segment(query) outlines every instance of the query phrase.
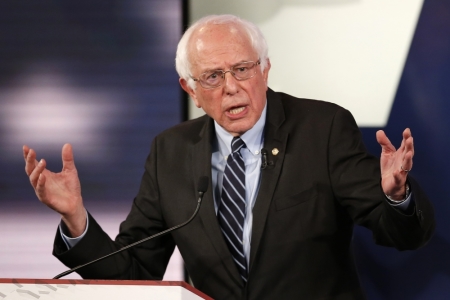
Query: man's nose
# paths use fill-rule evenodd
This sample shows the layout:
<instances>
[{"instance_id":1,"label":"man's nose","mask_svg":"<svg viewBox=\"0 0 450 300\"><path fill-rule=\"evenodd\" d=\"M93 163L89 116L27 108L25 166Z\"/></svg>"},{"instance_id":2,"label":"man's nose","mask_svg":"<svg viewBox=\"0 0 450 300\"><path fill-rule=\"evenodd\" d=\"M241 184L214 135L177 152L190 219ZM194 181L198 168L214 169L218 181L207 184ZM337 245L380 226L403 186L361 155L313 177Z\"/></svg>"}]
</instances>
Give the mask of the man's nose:
<instances>
[{"instance_id":1,"label":"man's nose","mask_svg":"<svg viewBox=\"0 0 450 300\"><path fill-rule=\"evenodd\" d=\"M232 94L236 93L238 89L238 81L234 76L231 70L230 70L223 72L224 82L224 88L227 93ZM227 75L227 73L231 73Z\"/></svg>"}]
</instances>

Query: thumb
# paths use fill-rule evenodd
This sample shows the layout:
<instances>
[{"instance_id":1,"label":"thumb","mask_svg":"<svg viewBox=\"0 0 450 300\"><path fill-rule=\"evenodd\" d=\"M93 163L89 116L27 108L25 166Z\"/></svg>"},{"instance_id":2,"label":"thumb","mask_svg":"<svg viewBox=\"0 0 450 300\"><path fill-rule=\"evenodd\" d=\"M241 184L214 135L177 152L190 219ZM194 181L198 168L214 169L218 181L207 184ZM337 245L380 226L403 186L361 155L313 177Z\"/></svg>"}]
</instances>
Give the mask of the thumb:
<instances>
[{"instance_id":1,"label":"thumb","mask_svg":"<svg viewBox=\"0 0 450 300\"><path fill-rule=\"evenodd\" d=\"M64 145L62 149L62 155L63 171L69 171L77 169L75 167L72 146L68 143Z\"/></svg>"},{"instance_id":2,"label":"thumb","mask_svg":"<svg viewBox=\"0 0 450 300\"><path fill-rule=\"evenodd\" d=\"M385 152L390 151L394 151L396 150L383 130L378 130L376 133L376 137L377 141L380 145L382 147L382 151Z\"/></svg>"}]
</instances>

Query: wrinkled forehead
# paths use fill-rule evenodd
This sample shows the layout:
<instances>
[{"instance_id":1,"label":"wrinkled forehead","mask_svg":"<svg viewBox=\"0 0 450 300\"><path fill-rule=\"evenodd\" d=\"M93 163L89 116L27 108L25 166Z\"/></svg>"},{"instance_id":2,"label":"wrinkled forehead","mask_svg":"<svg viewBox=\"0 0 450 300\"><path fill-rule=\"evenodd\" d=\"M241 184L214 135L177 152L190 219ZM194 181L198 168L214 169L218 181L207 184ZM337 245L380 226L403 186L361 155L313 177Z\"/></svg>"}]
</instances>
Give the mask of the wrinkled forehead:
<instances>
[{"instance_id":1,"label":"wrinkled forehead","mask_svg":"<svg viewBox=\"0 0 450 300\"><path fill-rule=\"evenodd\" d=\"M207 24L200 27L192 34L188 44L188 57L191 64L195 64L201 57L210 56L217 54L219 55L227 51L231 52L236 51L243 52L255 52L252 46L249 36L245 30L237 24L231 23L225 24Z\"/></svg>"}]
</instances>

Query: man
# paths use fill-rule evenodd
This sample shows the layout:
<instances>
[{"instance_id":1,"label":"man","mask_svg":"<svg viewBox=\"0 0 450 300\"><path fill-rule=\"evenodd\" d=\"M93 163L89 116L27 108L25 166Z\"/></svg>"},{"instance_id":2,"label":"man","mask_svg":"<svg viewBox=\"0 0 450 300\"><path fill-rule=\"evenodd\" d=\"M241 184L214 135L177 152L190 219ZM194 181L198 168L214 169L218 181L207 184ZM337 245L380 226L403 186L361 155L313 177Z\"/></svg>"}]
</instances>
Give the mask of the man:
<instances>
[{"instance_id":1,"label":"man","mask_svg":"<svg viewBox=\"0 0 450 300\"><path fill-rule=\"evenodd\" d=\"M269 89L267 84L270 67L266 43L257 26L233 16L211 16L198 21L185 33L178 46L176 62L181 86L208 115L171 128L154 139L139 192L115 242L104 233L93 217L87 214L82 202L81 191L70 144L62 149L63 171L56 174L45 169L45 160L38 162L34 151L24 146L27 173L39 199L61 215L62 221L55 240L54 253L67 266L72 267L109 253L121 247L183 222L189 218L195 207L198 178L205 175L211 179L211 187L205 195L200 212L191 224L171 234L79 271L83 278L161 279L174 247L178 246L195 286L216 299L364 299L355 269L351 248L352 229L355 223L371 229L377 243L404 250L420 247L428 241L434 228L433 209L418 185L408 174L413 164L413 139L408 128L404 131L402 145L396 150L382 130L375 136L383 149L380 162L366 152L358 129L350 113L339 106L325 102L295 98Z\"/></svg>"}]
</instances>

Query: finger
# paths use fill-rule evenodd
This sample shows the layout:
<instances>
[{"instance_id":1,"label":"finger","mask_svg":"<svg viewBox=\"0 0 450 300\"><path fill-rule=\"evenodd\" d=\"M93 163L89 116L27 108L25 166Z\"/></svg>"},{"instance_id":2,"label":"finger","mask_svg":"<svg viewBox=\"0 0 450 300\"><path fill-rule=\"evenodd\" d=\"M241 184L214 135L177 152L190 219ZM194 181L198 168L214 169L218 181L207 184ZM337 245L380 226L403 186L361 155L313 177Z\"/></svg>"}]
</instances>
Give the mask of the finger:
<instances>
[{"instance_id":1,"label":"finger","mask_svg":"<svg viewBox=\"0 0 450 300\"><path fill-rule=\"evenodd\" d=\"M411 137L409 138L411 142L410 143L410 149L407 151L411 151L412 155L412 157L413 157L415 153L414 143L414 139L415 138Z\"/></svg>"},{"instance_id":2,"label":"finger","mask_svg":"<svg viewBox=\"0 0 450 300\"><path fill-rule=\"evenodd\" d=\"M40 176L44 170L46 166L46 163L44 159L41 159L41 160L34 169L29 176L30 182L35 189L36 189L38 181L38 180Z\"/></svg>"},{"instance_id":3,"label":"finger","mask_svg":"<svg viewBox=\"0 0 450 300\"><path fill-rule=\"evenodd\" d=\"M409 128L406 128L403 133L403 139L405 142L405 151L407 152L411 151L413 156L414 154L414 140L412 136L411 132Z\"/></svg>"},{"instance_id":4,"label":"finger","mask_svg":"<svg viewBox=\"0 0 450 300\"><path fill-rule=\"evenodd\" d=\"M413 153L411 152L407 152L404 157L402 161L401 168L401 170L400 170L402 174L406 174L412 169L413 165ZM406 170L408 171L405 171Z\"/></svg>"},{"instance_id":5,"label":"finger","mask_svg":"<svg viewBox=\"0 0 450 300\"><path fill-rule=\"evenodd\" d=\"M36 158L36 154L34 150L33 149L29 149L26 158L25 170L27 175L30 176L37 164Z\"/></svg>"},{"instance_id":6,"label":"finger","mask_svg":"<svg viewBox=\"0 0 450 300\"><path fill-rule=\"evenodd\" d=\"M380 145L382 148L382 152L393 152L396 150L383 130L380 130L376 132L376 137L377 141Z\"/></svg>"},{"instance_id":7,"label":"finger","mask_svg":"<svg viewBox=\"0 0 450 300\"><path fill-rule=\"evenodd\" d=\"M45 199L46 199L45 194L45 185L46 179L45 175L41 173L38 177L35 190L39 200L42 201Z\"/></svg>"},{"instance_id":8,"label":"finger","mask_svg":"<svg viewBox=\"0 0 450 300\"><path fill-rule=\"evenodd\" d=\"M409 128L407 128L402 132L403 138L401 148L401 153L403 154L401 167L406 170L410 170L412 166L412 158L414 155L414 141L411 132ZM409 163L409 160L411 160L411 163Z\"/></svg>"},{"instance_id":9,"label":"finger","mask_svg":"<svg viewBox=\"0 0 450 300\"><path fill-rule=\"evenodd\" d=\"M76 169L75 166L73 154L73 150L71 145L69 144L65 144L62 149L62 155L63 171L74 170Z\"/></svg>"},{"instance_id":10,"label":"finger","mask_svg":"<svg viewBox=\"0 0 450 300\"><path fill-rule=\"evenodd\" d=\"M403 151L408 151L408 149L406 149L407 144L406 143L407 140L412 137L411 132L409 128L407 128L403 131L402 136L403 137L400 148Z\"/></svg>"},{"instance_id":11,"label":"finger","mask_svg":"<svg viewBox=\"0 0 450 300\"><path fill-rule=\"evenodd\" d=\"M414 141L413 137L409 137L405 142L405 150L404 148L405 156L409 151L414 157Z\"/></svg>"},{"instance_id":12,"label":"finger","mask_svg":"<svg viewBox=\"0 0 450 300\"><path fill-rule=\"evenodd\" d=\"M23 145L23 154L25 162L26 162L28 154L30 149L27 145Z\"/></svg>"},{"instance_id":13,"label":"finger","mask_svg":"<svg viewBox=\"0 0 450 300\"><path fill-rule=\"evenodd\" d=\"M403 131L402 136L403 134L403 139L406 140L410 137L412 137L411 130L408 128L407 128Z\"/></svg>"}]
</instances>

